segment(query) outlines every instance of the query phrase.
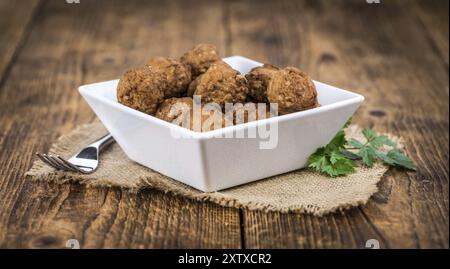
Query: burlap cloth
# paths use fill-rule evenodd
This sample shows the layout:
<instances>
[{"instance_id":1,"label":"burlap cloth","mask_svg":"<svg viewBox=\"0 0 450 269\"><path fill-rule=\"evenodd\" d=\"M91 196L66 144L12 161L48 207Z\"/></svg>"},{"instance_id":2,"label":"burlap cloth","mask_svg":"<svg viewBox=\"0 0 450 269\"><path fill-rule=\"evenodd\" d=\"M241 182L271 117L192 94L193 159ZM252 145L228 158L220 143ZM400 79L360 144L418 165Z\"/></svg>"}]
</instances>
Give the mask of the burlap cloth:
<instances>
[{"instance_id":1,"label":"burlap cloth","mask_svg":"<svg viewBox=\"0 0 450 269\"><path fill-rule=\"evenodd\" d=\"M115 142L100 155L100 166L95 173L88 175L56 171L46 165L41 160L36 160L26 176L34 180L63 182L77 182L91 186L115 186L134 191L138 191L145 188L151 188L158 189L170 194L183 196L200 201L210 201L225 206L255 210L264 210L284 212L297 212L321 215L359 205L365 204L377 190L377 184L388 168L381 164L377 164L372 168L357 168L357 172L346 177L331 178L306 169L298 170L218 192L206 193L197 190L129 160L125 154ZM93 123L81 126L70 133L61 137L51 148L50 153L58 154L64 157L70 157L79 150L81 146L86 145L108 132L99 121ZM361 139L358 126L354 125L347 128L347 137Z\"/></svg>"}]
</instances>

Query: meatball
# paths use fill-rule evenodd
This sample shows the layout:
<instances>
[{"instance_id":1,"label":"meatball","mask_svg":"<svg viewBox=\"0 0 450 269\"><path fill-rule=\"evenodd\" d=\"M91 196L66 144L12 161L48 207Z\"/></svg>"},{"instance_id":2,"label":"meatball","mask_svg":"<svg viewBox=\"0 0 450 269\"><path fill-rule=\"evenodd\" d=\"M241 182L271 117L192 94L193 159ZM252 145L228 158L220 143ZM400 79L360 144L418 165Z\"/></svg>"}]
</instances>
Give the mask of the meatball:
<instances>
[{"instance_id":1,"label":"meatball","mask_svg":"<svg viewBox=\"0 0 450 269\"><path fill-rule=\"evenodd\" d=\"M228 64L222 60L219 60L211 64L209 68L208 67L208 71L210 69L226 69L236 72L238 72L235 70Z\"/></svg>"},{"instance_id":2,"label":"meatball","mask_svg":"<svg viewBox=\"0 0 450 269\"><path fill-rule=\"evenodd\" d=\"M192 81L189 85L187 92L187 96L192 97L194 94L197 87L199 81L202 76L203 75L200 75ZM217 69L224 68L233 69L228 64L221 60L216 62L215 62L210 66L208 70L211 69Z\"/></svg>"},{"instance_id":3,"label":"meatball","mask_svg":"<svg viewBox=\"0 0 450 269\"><path fill-rule=\"evenodd\" d=\"M225 117L228 119L232 119L232 123L235 125L249 122L259 120L266 119L271 117L276 116L271 110L270 112L270 106L267 104L261 104L253 103L249 102L244 105L240 104L234 106L232 110L227 107L225 109ZM261 105L264 107L265 111L259 111ZM227 123L228 125L231 123Z\"/></svg>"},{"instance_id":4,"label":"meatball","mask_svg":"<svg viewBox=\"0 0 450 269\"><path fill-rule=\"evenodd\" d=\"M278 70L278 68L268 64L263 64L265 65L254 68L245 76L248 81L249 92L248 95L251 100L257 103L264 103L268 102L267 97L267 87L273 74Z\"/></svg>"},{"instance_id":5,"label":"meatball","mask_svg":"<svg viewBox=\"0 0 450 269\"><path fill-rule=\"evenodd\" d=\"M207 72L202 75L196 83L196 89L194 93L196 95L200 95L203 103L217 103L223 108L226 103L244 103L246 99L248 91L247 84L247 80L235 70L230 67L219 62L219 63L210 67Z\"/></svg>"},{"instance_id":6,"label":"meatball","mask_svg":"<svg viewBox=\"0 0 450 269\"><path fill-rule=\"evenodd\" d=\"M128 71L123 75L118 84L116 93L118 101L122 104L145 113L153 115L159 104L163 101L164 95L164 91L167 87L167 79L165 74L153 68L147 67L146 68L134 69Z\"/></svg>"},{"instance_id":7,"label":"meatball","mask_svg":"<svg viewBox=\"0 0 450 269\"><path fill-rule=\"evenodd\" d=\"M218 129L225 127L225 118L223 113L221 107L218 106L213 104L208 104L204 106L203 106L202 110L201 119L201 131L204 132L210 131ZM198 131L198 126L194 126L194 130Z\"/></svg>"},{"instance_id":8,"label":"meatball","mask_svg":"<svg viewBox=\"0 0 450 269\"><path fill-rule=\"evenodd\" d=\"M160 105L155 114L155 117L171 123L176 124L189 129L192 129L193 124L192 120L193 106L193 102L192 98L188 97L181 98L171 98L167 99Z\"/></svg>"},{"instance_id":9,"label":"meatball","mask_svg":"<svg viewBox=\"0 0 450 269\"><path fill-rule=\"evenodd\" d=\"M269 103L277 103L279 112L281 114L285 114L308 109L313 108L318 106L317 95L316 89L311 78L305 72L293 67L289 67L275 72L270 81L267 88L267 95Z\"/></svg>"},{"instance_id":10,"label":"meatball","mask_svg":"<svg viewBox=\"0 0 450 269\"><path fill-rule=\"evenodd\" d=\"M200 79L202 75L200 75L191 82L188 87L187 94L188 97L193 97L194 94L197 87L198 82Z\"/></svg>"},{"instance_id":11,"label":"meatball","mask_svg":"<svg viewBox=\"0 0 450 269\"><path fill-rule=\"evenodd\" d=\"M188 97L181 98L174 98L166 99L159 107L155 114L155 117L180 126L199 132L205 132L224 127L224 118L220 107L207 105L202 108L198 103L198 111L194 113L194 102L192 98ZM201 115L198 122L193 118L198 116L196 115Z\"/></svg>"},{"instance_id":12,"label":"meatball","mask_svg":"<svg viewBox=\"0 0 450 269\"><path fill-rule=\"evenodd\" d=\"M165 72L167 77L167 87L165 91L165 98L179 97L184 95L191 80L191 72L190 67L182 63L170 58L162 57L154 57L149 60L146 65L154 68L162 72Z\"/></svg>"},{"instance_id":13,"label":"meatball","mask_svg":"<svg viewBox=\"0 0 450 269\"><path fill-rule=\"evenodd\" d=\"M180 58L181 62L191 67L192 73L192 77L193 79L202 74L206 72L212 63L216 62L221 60L218 54L216 47L212 45L208 44L197 44L194 48L187 52Z\"/></svg>"}]
</instances>

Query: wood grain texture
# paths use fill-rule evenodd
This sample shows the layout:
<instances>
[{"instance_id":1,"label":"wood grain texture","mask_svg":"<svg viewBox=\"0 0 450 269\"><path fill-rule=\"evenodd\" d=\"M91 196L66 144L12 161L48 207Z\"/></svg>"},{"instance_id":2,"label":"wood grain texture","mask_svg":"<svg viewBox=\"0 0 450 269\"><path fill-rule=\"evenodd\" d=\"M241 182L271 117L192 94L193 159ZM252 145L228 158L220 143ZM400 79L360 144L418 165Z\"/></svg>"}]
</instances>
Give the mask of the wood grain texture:
<instances>
[{"instance_id":1,"label":"wood grain texture","mask_svg":"<svg viewBox=\"0 0 450 269\"><path fill-rule=\"evenodd\" d=\"M66 240L74 238L79 240L82 248L94 247L171 248L239 248L241 242L238 210L218 206L208 203L193 202L152 191L134 194L116 189L87 189L78 185L53 186L26 181L23 176L34 158L33 153L37 151L46 152L53 141L79 124L91 121L95 117L76 90L78 86L86 83L117 78L125 69L142 64L152 55L178 55L200 40L224 46L224 39L215 28L222 26L221 3L199 2L197 7L186 5L180 6L170 3L165 7L153 1L144 6L141 1L82 1L77 6L67 4L63 1L46 1L32 24L33 28L11 69L9 76L0 90L1 123L2 129L0 137L0 164L1 170L0 195L2 203L0 210L0 247L65 247ZM200 33L188 42L179 42L187 32L186 21L193 22L189 31ZM216 33L206 38L198 27Z\"/></svg>"},{"instance_id":2,"label":"wood grain texture","mask_svg":"<svg viewBox=\"0 0 450 269\"><path fill-rule=\"evenodd\" d=\"M39 7L40 0L26 0L22 1L0 1L0 29L2 29L0 40L0 82L3 82L5 77L5 73L11 65L17 52L20 50L20 46L26 42L27 32L32 26L30 23Z\"/></svg>"},{"instance_id":3,"label":"wood grain texture","mask_svg":"<svg viewBox=\"0 0 450 269\"><path fill-rule=\"evenodd\" d=\"M417 14L419 22L419 27L421 23L428 34L423 37L428 39L430 47L442 56L440 57L448 70L449 62L449 26L449 1L433 0L421 0L416 2L415 2L413 13Z\"/></svg>"},{"instance_id":4,"label":"wood grain texture","mask_svg":"<svg viewBox=\"0 0 450 269\"><path fill-rule=\"evenodd\" d=\"M205 248L237 248L240 239L238 215L231 209L226 209L210 203L194 203L185 199L172 197L156 191L144 191L137 194L117 189L97 188L88 189L82 186L66 184L62 185L41 183L37 184L26 184L21 190L8 221L8 232L2 240L2 247L37 248L64 248L67 240L73 238L79 240L82 248L190 248L194 247Z\"/></svg>"},{"instance_id":5,"label":"wood grain texture","mask_svg":"<svg viewBox=\"0 0 450 269\"><path fill-rule=\"evenodd\" d=\"M0 248L61 248L69 238L78 239L84 248L363 248L367 239L379 239L382 248L449 248L448 192L449 112L448 94L448 1L384 1L380 4L368 4L360 0L348 1L163 1L83 1L79 4L67 4L63 1L53 0L25 3L9 0L0 3L0 27L9 37L0 41L0 127ZM225 208L209 203L199 203L151 190L135 194L113 188L88 188L75 184L36 183L25 180L23 174L31 165L35 151L46 152L53 141L79 124L92 121L95 117L75 89L82 84L117 78L124 70L144 63L151 55L167 55L176 57L200 41L216 44L224 55L241 55L282 66L292 65L301 67L318 80L366 95L366 101L354 118L354 123L402 136L408 153L419 167L416 174L393 169L387 173L379 186L380 190L367 205L320 218L307 215L272 213Z\"/></svg>"},{"instance_id":6,"label":"wood grain texture","mask_svg":"<svg viewBox=\"0 0 450 269\"><path fill-rule=\"evenodd\" d=\"M367 99L354 118L354 122L367 127L372 127L381 132L389 132L401 135L405 140L406 150L419 167L418 173L407 173L393 170L385 176L380 186L380 192L366 206L351 210L345 214L336 214L320 219L302 215L253 212L244 212L245 248L287 247L298 248L360 248L370 238L379 239L382 248L419 248L448 247L448 132L448 73L442 62L442 54L431 47L430 40L424 38L429 34L414 14L414 7L406 5L404 1L370 5L360 1L293 1L265 2L259 6L256 2L240 1L231 5L232 52L237 55L247 50L251 57L283 66L291 65L298 66L310 73L317 80L361 93ZM259 33L264 29L263 37Z\"/></svg>"}]
</instances>

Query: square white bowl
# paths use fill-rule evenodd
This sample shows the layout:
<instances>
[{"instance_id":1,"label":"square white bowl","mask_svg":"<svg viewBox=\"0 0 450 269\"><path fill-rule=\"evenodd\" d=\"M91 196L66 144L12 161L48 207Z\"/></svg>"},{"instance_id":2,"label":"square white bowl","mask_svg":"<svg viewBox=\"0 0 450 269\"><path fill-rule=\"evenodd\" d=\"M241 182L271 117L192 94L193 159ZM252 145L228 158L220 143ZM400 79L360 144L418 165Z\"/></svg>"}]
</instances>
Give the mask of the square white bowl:
<instances>
[{"instance_id":1,"label":"square white bowl","mask_svg":"<svg viewBox=\"0 0 450 269\"><path fill-rule=\"evenodd\" d=\"M320 107L277 117L241 124L203 133L191 131L130 108L117 102L116 91L118 80L113 80L81 86L78 90L130 159L138 163L202 191L211 192L232 187L305 167L308 157L318 148L327 144L357 109L364 99L361 95L318 82L314 81L317 90ZM234 56L223 59L235 69L246 75L252 68L263 64L240 56ZM255 132L259 134L259 128L266 128L273 131L270 138L259 136L255 138L244 138L236 137L236 132ZM276 146L270 149L260 148L270 140Z\"/></svg>"}]
</instances>

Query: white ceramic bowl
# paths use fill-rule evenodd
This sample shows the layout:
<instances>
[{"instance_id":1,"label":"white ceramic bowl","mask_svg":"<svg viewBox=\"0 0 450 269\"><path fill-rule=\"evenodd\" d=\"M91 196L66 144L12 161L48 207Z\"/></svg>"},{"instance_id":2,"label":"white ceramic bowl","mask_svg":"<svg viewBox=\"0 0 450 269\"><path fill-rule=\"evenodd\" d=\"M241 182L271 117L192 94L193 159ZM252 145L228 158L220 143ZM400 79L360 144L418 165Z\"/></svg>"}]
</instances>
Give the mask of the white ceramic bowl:
<instances>
[{"instance_id":1,"label":"white ceramic bowl","mask_svg":"<svg viewBox=\"0 0 450 269\"><path fill-rule=\"evenodd\" d=\"M224 128L204 133L195 132L175 125L135 110L118 103L116 97L116 88L118 80L104 82L81 86L79 91L105 126L111 133L129 158L145 166L202 191L209 192L224 189L302 168L306 165L308 156L318 148L327 144L352 115L364 100L363 96L315 81L320 107L277 117ZM243 74L262 64L238 55L223 59L234 68ZM256 138L238 138L235 133L254 132L258 134ZM225 136L234 138L218 138ZM261 132L265 129L271 132Z\"/></svg>"}]
</instances>

